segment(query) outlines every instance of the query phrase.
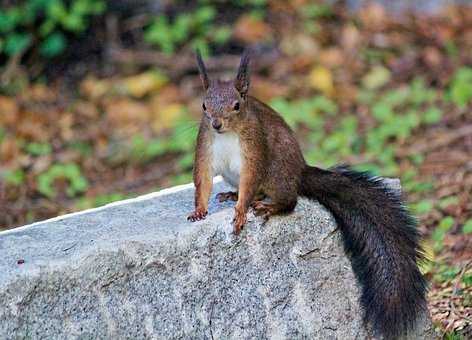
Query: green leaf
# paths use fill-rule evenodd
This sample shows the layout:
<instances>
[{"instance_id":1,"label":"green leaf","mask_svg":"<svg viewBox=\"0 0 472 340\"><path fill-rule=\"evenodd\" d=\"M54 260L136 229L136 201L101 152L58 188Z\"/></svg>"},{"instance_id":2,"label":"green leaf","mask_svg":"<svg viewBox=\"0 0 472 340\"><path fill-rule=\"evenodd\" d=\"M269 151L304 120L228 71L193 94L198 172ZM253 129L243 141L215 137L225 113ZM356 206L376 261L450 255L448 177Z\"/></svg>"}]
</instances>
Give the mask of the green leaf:
<instances>
[{"instance_id":1,"label":"green leaf","mask_svg":"<svg viewBox=\"0 0 472 340\"><path fill-rule=\"evenodd\" d=\"M188 38L190 34L191 24L192 20L190 15L186 14L182 14L177 17L172 27L170 27L171 33L174 40L179 43L184 41Z\"/></svg>"},{"instance_id":2,"label":"green leaf","mask_svg":"<svg viewBox=\"0 0 472 340\"><path fill-rule=\"evenodd\" d=\"M55 32L49 36L41 43L40 52L43 56L48 57L54 57L60 54L65 50L66 46L66 40L64 34L60 32Z\"/></svg>"},{"instance_id":3,"label":"green leaf","mask_svg":"<svg viewBox=\"0 0 472 340\"><path fill-rule=\"evenodd\" d=\"M33 143L28 143L25 148L28 153L34 156L39 156L46 155L51 153L52 149L51 145L47 143L43 143L31 142Z\"/></svg>"},{"instance_id":4,"label":"green leaf","mask_svg":"<svg viewBox=\"0 0 472 340\"><path fill-rule=\"evenodd\" d=\"M466 221L462 229L462 230L464 234L468 234L472 233L472 219L470 219Z\"/></svg>"},{"instance_id":5,"label":"green leaf","mask_svg":"<svg viewBox=\"0 0 472 340\"><path fill-rule=\"evenodd\" d=\"M69 184L68 188L66 190L67 195L71 197L76 195L78 193L86 191L88 187L88 181L81 173L81 171L78 165L73 163L69 163L67 164L54 164L46 171L40 174L37 179L38 191L49 198L53 198L56 194L53 184L56 179L63 178L68 180Z\"/></svg>"},{"instance_id":6,"label":"green leaf","mask_svg":"<svg viewBox=\"0 0 472 340\"><path fill-rule=\"evenodd\" d=\"M457 196L451 196L444 198L440 200L439 204L440 208L444 209L445 208L451 205L453 205L457 204L459 200Z\"/></svg>"},{"instance_id":7,"label":"green leaf","mask_svg":"<svg viewBox=\"0 0 472 340\"><path fill-rule=\"evenodd\" d=\"M47 7L47 17L48 17L55 20L55 21L59 22L68 15L67 10L64 4L61 0L53 0Z\"/></svg>"},{"instance_id":8,"label":"green leaf","mask_svg":"<svg viewBox=\"0 0 472 340\"><path fill-rule=\"evenodd\" d=\"M14 8L11 9L6 11L0 11L0 33L5 33L14 30L19 21L17 16L14 11L16 9Z\"/></svg>"},{"instance_id":9,"label":"green leaf","mask_svg":"<svg viewBox=\"0 0 472 340\"><path fill-rule=\"evenodd\" d=\"M410 99L411 103L417 106L426 103L434 101L437 96L436 91L426 87L424 79L420 78L413 79L410 89Z\"/></svg>"},{"instance_id":10,"label":"green leaf","mask_svg":"<svg viewBox=\"0 0 472 340\"><path fill-rule=\"evenodd\" d=\"M380 122L385 122L392 121L394 117L394 115L391 106L384 102L379 102L373 106L372 111L373 116Z\"/></svg>"},{"instance_id":11,"label":"green leaf","mask_svg":"<svg viewBox=\"0 0 472 340\"><path fill-rule=\"evenodd\" d=\"M450 91L450 96L453 102L457 105L461 107L465 107L469 102L472 98L472 67L461 67L456 73L451 84Z\"/></svg>"},{"instance_id":12,"label":"green leaf","mask_svg":"<svg viewBox=\"0 0 472 340\"><path fill-rule=\"evenodd\" d=\"M61 23L65 29L77 33L82 31L86 28L85 19L84 17L74 13L71 14L66 16L61 19Z\"/></svg>"},{"instance_id":13,"label":"green leaf","mask_svg":"<svg viewBox=\"0 0 472 340\"><path fill-rule=\"evenodd\" d=\"M18 169L16 170L7 170L2 176L7 184L18 186L24 183L26 176L23 170L22 169Z\"/></svg>"},{"instance_id":14,"label":"green leaf","mask_svg":"<svg viewBox=\"0 0 472 340\"><path fill-rule=\"evenodd\" d=\"M441 265L436 275L434 275L434 280L438 282L444 282L453 280L460 272L460 268L453 266L455 267L445 265Z\"/></svg>"},{"instance_id":15,"label":"green leaf","mask_svg":"<svg viewBox=\"0 0 472 340\"><path fill-rule=\"evenodd\" d=\"M447 230L451 229L454 224L454 218L450 216L446 216L448 217L443 218L440 222L438 226L438 228L439 228L444 231L449 231Z\"/></svg>"},{"instance_id":16,"label":"green leaf","mask_svg":"<svg viewBox=\"0 0 472 340\"><path fill-rule=\"evenodd\" d=\"M169 22L166 16L160 14L146 30L144 34L145 41L151 44L156 45L166 54L172 54L175 48L173 40L173 36Z\"/></svg>"},{"instance_id":17,"label":"green leaf","mask_svg":"<svg viewBox=\"0 0 472 340\"><path fill-rule=\"evenodd\" d=\"M427 200L424 200L412 205L411 207L415 214L425 214L429 212L433 209L433 204L431 201Z\"/></svg>"},{"instance_id":18,"label":"green leaf","mask_svg":"<svg viewBox=\"0 0 472 340\"><path fill-rule=\"evenodd\" d=\"M30 46L32 39L31 35L27 33L11 33L6 37L4 50L7 55L12 56L22 53L25 50Z\"/></svg>"},{"instance_id":19,"label":"green leaf","mask_svg":"<svg viewBox=\"0 0 472 340\"><path fill-rule=\"evenodd\" d=\"M443 113L440 109L433 107L431 107L424 112L422 121L427 124L433 124L437 123L441 120Z\"/></svg>"},{"instance_id":20,"label":"green leaf","mask_svg":"<svg viewBox=\"0 0 472 340\"><path fill-rule=\"evenodd\" d=\"M205 6L196 10L194 14L195 19L198 23L202 24L210 21L213 20L216 15L216 11L214 7L210 6Z\"/></svg>"},{"instance_id":21,"label":"green leaf","mask_svg":"<svg viewBox=\"0 0 472 340\"><path fill-rule=\"evenodd\" d=\"M212 35L213 40L216 43L221 45L227 42L230 38L232 34L232 31L230 27L228 26L222 26L215 30Z\"/></svg>"},{"instance_id":22,"label":"green leaf","mask_svg":"<svg viewBox=\"0 0 472 340\"><path fill-rule=\"evenodd\" d=\"M410 90L408 86L403 86L403 87L396 89L391 90L387 91L383 97L382 95L381 102L382 102L392 107L392 108L397 106L404 105L408 99L410 95Z\"/></svg>"}]
</instances>

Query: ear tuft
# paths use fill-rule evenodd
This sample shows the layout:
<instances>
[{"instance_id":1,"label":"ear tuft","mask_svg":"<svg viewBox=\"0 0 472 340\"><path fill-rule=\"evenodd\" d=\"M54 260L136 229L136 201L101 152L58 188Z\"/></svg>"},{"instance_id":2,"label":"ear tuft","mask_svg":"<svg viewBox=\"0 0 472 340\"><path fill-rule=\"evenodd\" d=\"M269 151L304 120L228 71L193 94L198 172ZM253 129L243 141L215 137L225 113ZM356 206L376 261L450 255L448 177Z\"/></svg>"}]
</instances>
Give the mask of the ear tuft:
<instances>
[{"instance_id":1,"label":"ear tuft","mask_svg":"<svg viewBox=\"0 0 472 340\"><path fill-rule=\"evenodd\" d=\"M242 54L240 63L237 75L235 81L235 86L238 91L241 94L242 98L246 96L248 91L250 82L249 75L249 71L250 53L249 49L245 49Z\"/></svg>"},{"instance_id":2,"label":"ear tuft","mask_svg":"<svg viewBox=\"0 0 472 340\"><path fill-rule=\"evenodd\" d=\"M205 90L207 90L210 85L210 81L207 73L206 68L204 63L200 52L199 49L196 49L196 54L197 64L200 76L201 79Z\"/></svg>"}]
</instances>

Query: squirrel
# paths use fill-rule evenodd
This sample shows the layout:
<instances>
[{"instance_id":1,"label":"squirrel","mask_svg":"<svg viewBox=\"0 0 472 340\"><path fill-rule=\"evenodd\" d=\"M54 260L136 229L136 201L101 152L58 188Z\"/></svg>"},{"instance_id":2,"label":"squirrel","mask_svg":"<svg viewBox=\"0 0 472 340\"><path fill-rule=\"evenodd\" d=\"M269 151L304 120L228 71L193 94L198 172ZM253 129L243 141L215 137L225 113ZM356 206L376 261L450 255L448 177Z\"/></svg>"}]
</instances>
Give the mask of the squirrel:
<instances>
[{"instance_id":1,"label":"squirrel","mask_svg":"<svg viewBox=\"0 0 472 340\"><path fill-rule=\"evenodd\" d=\"M327 170L307 165L294 133L279 114L267 105L248 94L249 86L249 66L250 54L247 49L243 52L236 78L230 81L210 80L200 53L197 49L196 56L200 76L205 92L202 107L203 113L198 132L193 176L195 187L195 210L188 216L188 220L193 221L204 219L208 213L208 203L212 188L212 176L220 175L239 191L219 193L216 197L220 202L228 200L236 201L233 223L234 233L239 234L245 224L247 211L251 206L255 214L267 220L270 216L293 212L299 195L316 200L332 213L342 234L345 252L349 255L355 276L361 287L360 301L363 311L364 322L372 326L375 333L386 339L394 339L406 335L414 326L419 315L426 307L427 284L416 263L425 259L419 243L420 234L416 227L416 222L402 202L400 195L385 184L382 179L363 172L357 172L346 166L337 166Z\"/></svg>"}]
</instances>

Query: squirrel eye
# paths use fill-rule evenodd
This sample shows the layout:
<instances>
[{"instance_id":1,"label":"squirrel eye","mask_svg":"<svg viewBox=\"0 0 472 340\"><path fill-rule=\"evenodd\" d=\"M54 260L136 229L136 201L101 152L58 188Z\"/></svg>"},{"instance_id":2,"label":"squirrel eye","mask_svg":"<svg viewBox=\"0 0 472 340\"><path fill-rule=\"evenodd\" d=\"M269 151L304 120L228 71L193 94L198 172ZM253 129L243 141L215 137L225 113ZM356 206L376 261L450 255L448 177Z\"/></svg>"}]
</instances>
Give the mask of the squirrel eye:
<instances>
[{"instance_id":1,"label":"squirrel eye","mask_svg":"<svg viewBox=\"0 0 472 340\"><path fill-rule=\"evenodd\" d=\"M206 107L204 102L202 105L203 110L206 111Z\"/></svg>"},{"instance_id":2,"label":"squirrel eye","mask_svg":"<svg viewBox=\"0 0 472 340\"><path fill-rule=\"evenodd\" d=\"M240 109L240 105L239 102L236 102L234 105L233 109L236 111L238 111Z\"/></svg>"}]
</instances>

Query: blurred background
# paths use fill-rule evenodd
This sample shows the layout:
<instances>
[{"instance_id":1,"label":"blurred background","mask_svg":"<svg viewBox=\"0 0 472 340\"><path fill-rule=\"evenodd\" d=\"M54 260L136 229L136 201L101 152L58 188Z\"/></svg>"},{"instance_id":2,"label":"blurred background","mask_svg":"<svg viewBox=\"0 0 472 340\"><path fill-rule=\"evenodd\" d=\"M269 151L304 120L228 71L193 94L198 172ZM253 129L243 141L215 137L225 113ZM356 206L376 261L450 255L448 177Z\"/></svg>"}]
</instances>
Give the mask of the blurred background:
<instances>
[{"instance_id":1,"label":"blurred background","mask_svg":"<svg viewBox=\"0 0 472 340\"><path fill-rule=\"evenodd\" d=\"M426 238L424 245L428 257L433 260L422 268L432 283L429 306L436 325L445 339L465 339L472 335L472 199L472 8L469 1L424 0L420 1L320 1L236 0L232 1L96 0L0 0L0 230L107 203L191 181L192 156L200 115L202 89L194 61L194 49L200 47L212 76L229 77L234 75L242 48L251 47L254 52L251 92L281 113L297 133L308 162L325 167L344 162L380 175L401 178L409 206L418 217Z\"/></svg>"}]
</instances>

